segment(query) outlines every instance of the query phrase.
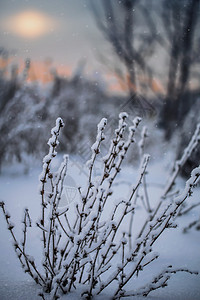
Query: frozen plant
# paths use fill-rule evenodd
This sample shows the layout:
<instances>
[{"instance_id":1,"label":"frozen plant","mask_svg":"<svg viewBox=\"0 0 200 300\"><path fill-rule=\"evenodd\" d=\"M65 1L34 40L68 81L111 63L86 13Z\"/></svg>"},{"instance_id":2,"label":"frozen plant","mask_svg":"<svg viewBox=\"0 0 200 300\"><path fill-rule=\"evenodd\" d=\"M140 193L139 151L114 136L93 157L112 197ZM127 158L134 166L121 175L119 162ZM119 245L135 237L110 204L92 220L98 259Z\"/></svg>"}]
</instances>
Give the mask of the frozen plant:
<instances>
[{"instance_id":1,"label":"frozen plant","mask_svg":"<svg viewBox=\"0 0 200 300\"><path fill-rule=\"evenodd\" d=\"M185 189L181 192L174 190L175 180L182 165L194 148L199 135L199 128L180 160L176 162L173 172L163 191L161 198L156 203L149 198L145 176L150 156L144 153L144 141L148 131L144 128L142 132L142 138L139 144L141 151L141 163L136 181L132 186L129 196L116 201L114 183L121 170L122 164L130 147L135 143L135 133L141 121L138 116L133 120L132 125L128 127L126 121L129 116L125 113L120 113L118 126L111 141L109 150L101 159L101 173L96 177L94 170L97 160L100 156L101 146L106 138L104 133L107 122L105 118L99 123L95 142L91 148L92 153L91 158L87 163L88 169L87 181L84 187L79 187L79 200L73 205L62 210L59 206L63 191L65 177L67 173L68 158L65 154L62 164L57 172L52 172L52 162L55 158L60 131L64 124L61 118L56 119L56 126L51 130L52 135L48 142L50 152L43 158L43 168L40 179L41 213L37 225L42 237L43 258L42 265L38 266L34 259L27 251L27 229L33 225L27 208L24 213L23 228L23 238L21 243L17 240L14 230L14 225L3 201L1 205L9 230L14 241L14 247L23 269L42 287L40 295L44 300L48 292L52 299L58 299L59 295L68 293L79 286L83 287L81 297L88 299L107 291L112 285L112 300L130 296L146 296L152 291L166 286L172 274L179 272L197 273L184 268L173 268L170 264L158 274L153 276L145 286L129 290L128 283L157 259L159 255L154 249L154 245L166 229L176 227L174 220L183 204L191 195L193 189L200 177L200 167L195 168L186 184ZM139 232L134 232L133 220L136 214L140 214L140 210L137 210L137 203L140 199L146 210L146 216ZM128 221L129 231L124 230Z\"/></svg>"}]
</instances>

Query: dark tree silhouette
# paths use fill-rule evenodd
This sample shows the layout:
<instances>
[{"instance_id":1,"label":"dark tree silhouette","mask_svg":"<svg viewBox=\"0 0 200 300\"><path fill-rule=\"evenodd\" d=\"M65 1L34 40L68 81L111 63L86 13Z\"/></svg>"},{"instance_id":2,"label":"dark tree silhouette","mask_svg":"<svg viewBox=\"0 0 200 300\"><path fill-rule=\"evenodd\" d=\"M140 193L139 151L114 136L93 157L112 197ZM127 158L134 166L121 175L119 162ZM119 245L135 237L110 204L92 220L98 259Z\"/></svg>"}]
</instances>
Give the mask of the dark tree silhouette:
<instances>
[{"instance_id":1,"label":"dark tree silhouette","mask_svg":"<svg viewBox=\"0 0 200 300\"><path fill-rule=\"evenodd\" d=\"M170 0L164 0L163 2L161 18L165 29L166 37L170 46L169 57L169 66L167 84L167 89L165 103L167 103L163 106L162 117L162 125L166 131L166 138L169 139L174 131L175 126L181 126L185 116L192 105L194 101L191 98L192 93L189 89L188 83L191 78L191 70L194 62L196 62L194 58L195 52L195 45L198 38L198 34L196 31L199 20L200 6L200 0L186 0L182 1Z\"/></svg>"},{"instance_id":2,"label":"dark tree silhouette","mask_svg":"<svg viewBox=\"0 0 200 300\"><path fill-rule=\"evenodd\" d=\"M149 3L146 3L146 9L143 4L135 0L124 0L117 2L104 0L100 2L91 1L91 7L98 27L107 41L112 45L113 52L124 66L126 70L126 81L129 92L129 97L133 100L135 107L141 110L153 110L153 107L143 98L137 97L138 87L142 84L138 79L138 73L140 72L151 81L152 79L152 69L149 64L147 58L151 56L154 51L155 39L161 40L155 33L156 29L150 15L148 13ZM141 19L145 20L146 30L144 35L142 30L137 31L141 24ZM122 77L122 73L119 68L115 68L121 79Z\"/></svg>"}]
</instances>

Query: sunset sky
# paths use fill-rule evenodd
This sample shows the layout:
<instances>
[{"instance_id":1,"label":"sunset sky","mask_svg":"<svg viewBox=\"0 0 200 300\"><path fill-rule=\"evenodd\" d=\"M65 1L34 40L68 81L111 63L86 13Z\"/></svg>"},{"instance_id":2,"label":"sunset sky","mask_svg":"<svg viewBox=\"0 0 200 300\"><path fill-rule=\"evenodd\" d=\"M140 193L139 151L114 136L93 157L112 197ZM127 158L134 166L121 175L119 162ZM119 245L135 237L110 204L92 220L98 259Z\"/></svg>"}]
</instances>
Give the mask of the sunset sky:
<instances>
[{"instance_id":1,"label":"sunset sky","mask_svg":"<svg viewBox=\"0 0 200 300\"><path fill-rule=\"evenodd\" d=\"M0 46L16 51L17 58L24 58L29 57L34 60L40 61L49 58L53 59L57 64L64 65L68 65L73 69L81 59L85 59L87 63L87 69L90 70L100 69L100 64L96 56L98 51L104 51L105 44L104 39L97 29L91 12L89 8L89 0L0 0L0 38L1 42Z\"/></svg>"},{"instance_id":2,"label":"sunset sky","mask_svg":"<svg viewBox=\"0 0 200 300\"><path fill-rule=\"evenodd\" d=\"M30 73L32 80L39 79L43 81L49 80L49 75L48 68L56 67L58 73L67 76L71 75L77 67L78 63L84 60L85 64L84 74L98 81L103 78L110 90L117 92L127 90L113 72L109 70L107 63L103 64L100 59L101 55L112 63L113 59L116 64L116 60L113 57L111 47L97 27L96 23L90 8L90 0L0 0L0 47L4 47L13 53L12 59L16 60L22 71L24 64L24 60L30 57L32 69ZM160 92L164 92L157 79L156 87Z\"/></svg>"}]
</instances>

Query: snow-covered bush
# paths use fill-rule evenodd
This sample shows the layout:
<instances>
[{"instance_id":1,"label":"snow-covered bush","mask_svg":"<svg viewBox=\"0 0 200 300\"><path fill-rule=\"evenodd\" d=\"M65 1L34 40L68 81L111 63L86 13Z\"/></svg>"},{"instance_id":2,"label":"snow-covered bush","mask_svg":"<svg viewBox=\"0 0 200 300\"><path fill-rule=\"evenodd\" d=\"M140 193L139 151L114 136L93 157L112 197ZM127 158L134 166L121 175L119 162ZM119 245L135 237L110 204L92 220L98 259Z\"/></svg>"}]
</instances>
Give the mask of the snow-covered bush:
<instances>
[{"instance_id":1,"label":"snow-covered bush","mask_svg":"<svg viewBox=\"0 0 200 300\"><path fill-rule=\"evenodd\" d=\"M79 143L85 144L87 140L91 143L95 137L95 133L93 129L96 124L96 120L100 118L106 110L109 115L113 110L114 108L119 102L114 101L114 97L108 96L105 90L99 86L101 84L93 80L89 79L79 70L75 72L73 76L67 79L57 76L54 84L53 89L48 106L49 113L49 117L52 121L55 120L55 114L66 120L68 125L62 130L62 139L60 143L61 150L65 152L74 154L79 152ZM57 81L61 83L56 84ZM59 85L59 88L56 86Z\"/></svg>"},{"instance_id":2,"label":"snow-covered bush","mask_svg":"<svg viewBox=\"0 0 200 300\"><path fill-rule=\"evenodd\" d=\"M86 140L90 142L94 139L95 135L93 128L96 124L96 119L100 117L106 110L109 115L115 106L119 107L119 103L122 99L115 101L114 97L106 95L105 90L98 85L96 81L89 79L82 73L76 73L70 78L65 78L56 76L55 80L47 85L42 86L37 82L26 82L26 78L28 73L28 68L25 67L22 78L16 75L11 78L5 78L5 74L0 71L0 129L1 133L0 140L1 144L0 151L0 168L5 163L10 163L14 161L25 163L28 156L35 158L46 152L44 145L45 138L48 133L49 127L58 115L66 120L68 124L62 132L61 151L74 154L80 151L78 141L84 144Z\"/></svg>"},{"instance_id":3,"label":"snow-covered bush","mask_svg":"<svg viewBox=\"0 0 200 300\"><path fill-rule=\"evenodd\" d=\"M115 131L113 137L110 141L110 148L104 156L100 157L102 145L106 141L105 131L107 120L103 118L98 126L96 140L91 149L92 153L91 158L87 163L88 171L87 180L84 187L79 187L79 200L64 209L58 205L63 196L64 180L67 173L68 161L69 157L65 155L58 171L54 173L51 162L55 159L59 133L64 124L61 118L57 118L56 125L51 131L52 135L48 142L49 152L44 158L42 172L40 176L40 186L41 208L40 217L36 224L41 234L41 241L43 252L43 258L42 265L38 265L34 257L30 256L27 250L28 236L28 229L32 224L28 209L24 211L23 230L23 237L21 243L17 240L9 212L7 212L4 201L1 205L9 230L14 241L14 247L23 269L43 288L39 294L44 300L47 292L51 294L52 299L58 299L60 294L68 293L77 287L81 287L81 297L88 299L112 289L112 299L119 299L124 297L141 295L146 296L152 291L166 286L172 274L179 272L188 272L192 274L197 274L185 268L175 269L169 264L157 274L152 274L153 278L149 278L149 284L130 290L129 284L132 279L142 275L146 268L158 259L159 255L154 249L154 245L166 229L176 227L174 220L178 214L183 204L191 195L194 187L200 179L200 166L194 169L182 192L178 192L174 189L175 181L183 164L193 150L199 137L199 126L183 155L176 163L167 183L159 199L151 199L148 193L145 176L150 156L144 153L144 144L147 133L145 127L142 131L140 143L141 163L136 179L131 188L129 196L116 201L115 184L128 150L135 142L135 133L141 121L139 117L134 118L131 126L127 126L126 120L128 116L126 113L120 113L118 127ZM146 216L139 217L141 226L137 231L133 225L133 221L142 211L137 209L139 201L146 207ZM101 170L97 176L94 171L96 164Z\"/></svg>"},{"instance_id":4,"label":"snow-covered bush","mask_svg":"<svg viewBox=\"0 0 200 300\"><path fill-rule=\"evenodd\" d=\"M48 130L49 124L49 120L46 114L48 114L45 101L41 101L41 95L37 91L36 87L26 86L18 89L12 99L11 98L4 108L0 113L0 127L1 135L0 139L1 143L0 154L0 165L6 162L11 162L15 159L20 162L23 161L24 156L31 155L36 156L45 150L43 142Z\"/></svg>"},{"instance_id":5,"label":"snow-covered bush","mask_svg":"<svg viewBox=\"0 0 200 300\"><path fill-rule=\"evenodd\" d=\"M181 152L182 152L185 146L189 141L195 129L195 124L200 123L200 117L198 113L197 112L199 111L200 107L200 98L198 98L191 107L183 121L183 124L177 133L179 137L178 143L178 147L177 151L179 156ZM199 158L200 152L200 147L197 147L190 157L189 157L184 166L181 173L185 177L189 176L188 175L194 167Z\"/></svg>"}]
</instances>

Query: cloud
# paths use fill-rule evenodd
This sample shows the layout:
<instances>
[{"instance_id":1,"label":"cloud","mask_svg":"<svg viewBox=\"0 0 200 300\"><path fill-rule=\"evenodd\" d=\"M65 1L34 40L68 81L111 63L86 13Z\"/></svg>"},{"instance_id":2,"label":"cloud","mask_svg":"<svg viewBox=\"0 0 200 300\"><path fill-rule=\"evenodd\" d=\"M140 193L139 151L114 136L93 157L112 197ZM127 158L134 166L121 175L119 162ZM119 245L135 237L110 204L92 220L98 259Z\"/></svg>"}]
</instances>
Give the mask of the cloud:
<instances>
[{"instance_id":1,"label":"cloud","mask_svg":"<svg viewBox=\"0 0 200 300\"><path fill-rule=\"evenodd\" d=\"M24 38L34 39L52 32L53 31L58 28L58 22L54 19L53 18L38 11L32 10L27 10L29 11L24 11L19 13L12 16L10 16L3 20L1 24L4 30L21 37Z\"/></svg>"}]
</instances>

